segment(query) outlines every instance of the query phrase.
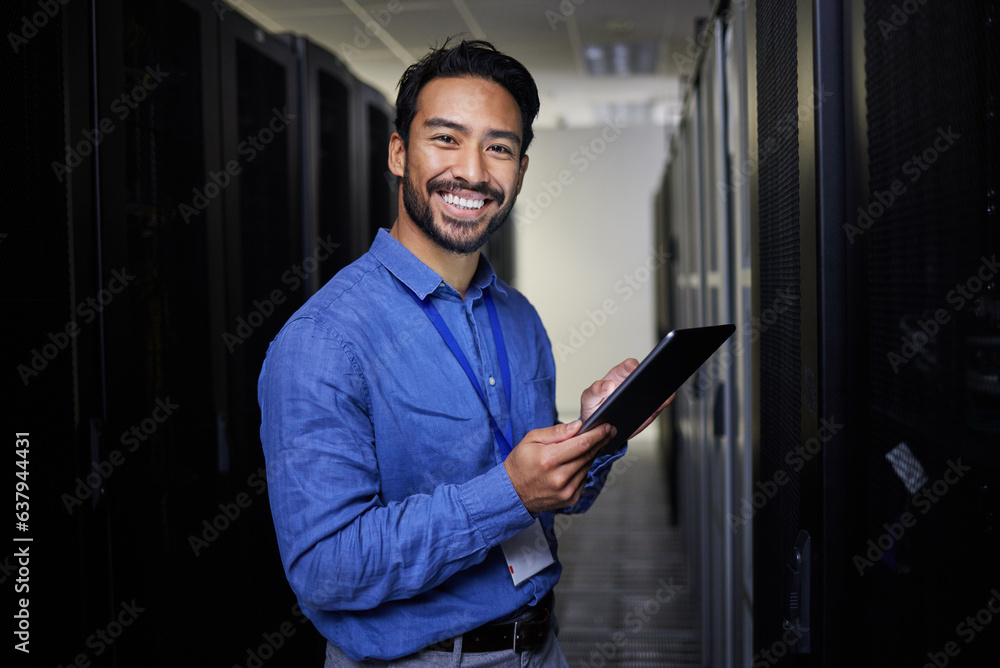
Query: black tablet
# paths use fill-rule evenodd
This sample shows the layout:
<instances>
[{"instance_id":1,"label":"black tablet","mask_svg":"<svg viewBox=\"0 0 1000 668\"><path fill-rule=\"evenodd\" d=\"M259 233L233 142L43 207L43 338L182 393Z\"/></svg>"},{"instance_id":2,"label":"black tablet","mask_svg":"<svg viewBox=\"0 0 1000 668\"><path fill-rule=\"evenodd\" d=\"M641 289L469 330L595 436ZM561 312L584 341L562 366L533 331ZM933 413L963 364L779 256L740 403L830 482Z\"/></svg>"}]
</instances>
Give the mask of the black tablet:
<instances>
[{"instance_id":1,"label":"black tablet","mask_svg":"<svg viewBox=\"0 0 1000 668\"><path fill-rule=\"evenodd\" d=\"M657 408L681 387L735 331L734 324L674 330L665 336L655 348L582 425L580 434L601 424L610 423L617 428L617 434L602 451L601 455L618 450L631 435L654 413Z\"/></svg>"}]
</instances>

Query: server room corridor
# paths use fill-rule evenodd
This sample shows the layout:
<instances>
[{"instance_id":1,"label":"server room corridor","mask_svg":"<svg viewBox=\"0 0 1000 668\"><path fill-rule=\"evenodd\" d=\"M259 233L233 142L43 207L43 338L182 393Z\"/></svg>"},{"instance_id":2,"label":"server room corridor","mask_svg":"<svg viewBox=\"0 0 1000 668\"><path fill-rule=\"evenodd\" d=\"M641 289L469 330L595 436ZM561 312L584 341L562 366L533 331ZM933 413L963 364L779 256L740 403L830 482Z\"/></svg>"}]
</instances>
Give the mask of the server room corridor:
<instances>
[{"instance_id":1,"label":"server room corridor","mask_svg":"<svg viewBox=\"0 0 1000 668\"><path fill-rule=\"evenodd\" d=\"M671 512L666 485L665 464L654 439L640 437L630 442L628 454L617 465L596 505L584 515L566 517L559 530L559 556L566 569L557 591L556 611L560 629L560 641L570 666L592 668L599 666L628 666L634 668L674 667L685 668L703 666L698 598L693 594L683 531L671 522Z\"/></svg>"}]
</instances>

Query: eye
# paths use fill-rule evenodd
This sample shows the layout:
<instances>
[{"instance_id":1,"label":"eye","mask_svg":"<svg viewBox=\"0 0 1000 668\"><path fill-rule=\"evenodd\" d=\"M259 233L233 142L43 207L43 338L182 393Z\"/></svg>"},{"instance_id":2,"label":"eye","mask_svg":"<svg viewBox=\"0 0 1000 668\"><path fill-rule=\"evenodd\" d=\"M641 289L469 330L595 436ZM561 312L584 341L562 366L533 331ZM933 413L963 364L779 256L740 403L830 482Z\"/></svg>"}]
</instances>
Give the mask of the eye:
<instances>
[{"instance_id":1,"label":"eye","mask_svg":"<svg viewBox=\"0 0 1000 668\"><path fill-rule=\"evenodd\" d=\"M507 147L503 145L492 145L486 150L497 152L501 154L509 155L513 155L513 152Z\"/></svg>"},{"instance_id":2,"label":"eye","mask_svg":"<svg viewBox=\"0 0 1000 668\"><path fill-rule=\"evenodd\" d=\"M433 139L431 140L448 144L455 143L455 140L451 136L445 135L439 135L431 138Z\"/></svg>"}]
</instances>

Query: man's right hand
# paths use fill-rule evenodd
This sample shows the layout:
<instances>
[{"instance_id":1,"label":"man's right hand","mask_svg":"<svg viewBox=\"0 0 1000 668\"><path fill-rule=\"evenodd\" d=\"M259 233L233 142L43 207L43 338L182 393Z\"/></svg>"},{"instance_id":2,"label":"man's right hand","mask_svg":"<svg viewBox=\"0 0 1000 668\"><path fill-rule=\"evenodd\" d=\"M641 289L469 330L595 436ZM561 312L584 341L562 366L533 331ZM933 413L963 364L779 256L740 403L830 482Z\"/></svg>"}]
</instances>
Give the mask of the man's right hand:
<instances>
[{"instance_id":1,"label":"man's right hand","mask_svg":"<svg viewBox=\"0 0 1000 668\"><path fill-rule=\"evenodd\" d=\"M512 483L526 509L535 513L559 509L574 505L579 499L587 479L587 473L593 460L601 449L615 434L614 428L608 424L601 425L583 434L578 434L582 422L578 420L571 423L533 430L514 448L506 459L504 465Z\"/></svg>"}]
</instances>

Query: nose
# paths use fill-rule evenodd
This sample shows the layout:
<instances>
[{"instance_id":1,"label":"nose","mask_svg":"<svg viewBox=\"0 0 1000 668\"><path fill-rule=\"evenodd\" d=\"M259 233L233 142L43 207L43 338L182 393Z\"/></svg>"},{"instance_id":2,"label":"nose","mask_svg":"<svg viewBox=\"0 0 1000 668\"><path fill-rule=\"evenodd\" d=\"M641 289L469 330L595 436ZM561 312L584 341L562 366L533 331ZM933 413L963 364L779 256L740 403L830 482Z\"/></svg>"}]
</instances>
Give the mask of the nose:
<instances>
[{"instance_id":1,"label":"nose","mask_svg":"<svg viewBox=\"0 0 1000 668\"><path fill-rule=\"evenodd\" d=\"M477 145L472 144L464 146L457 152L455 162L452 170L455 178L464 180L470 184L478 184L486 181L488 177L483 153Z\"/></svg>"}]
</instances>

